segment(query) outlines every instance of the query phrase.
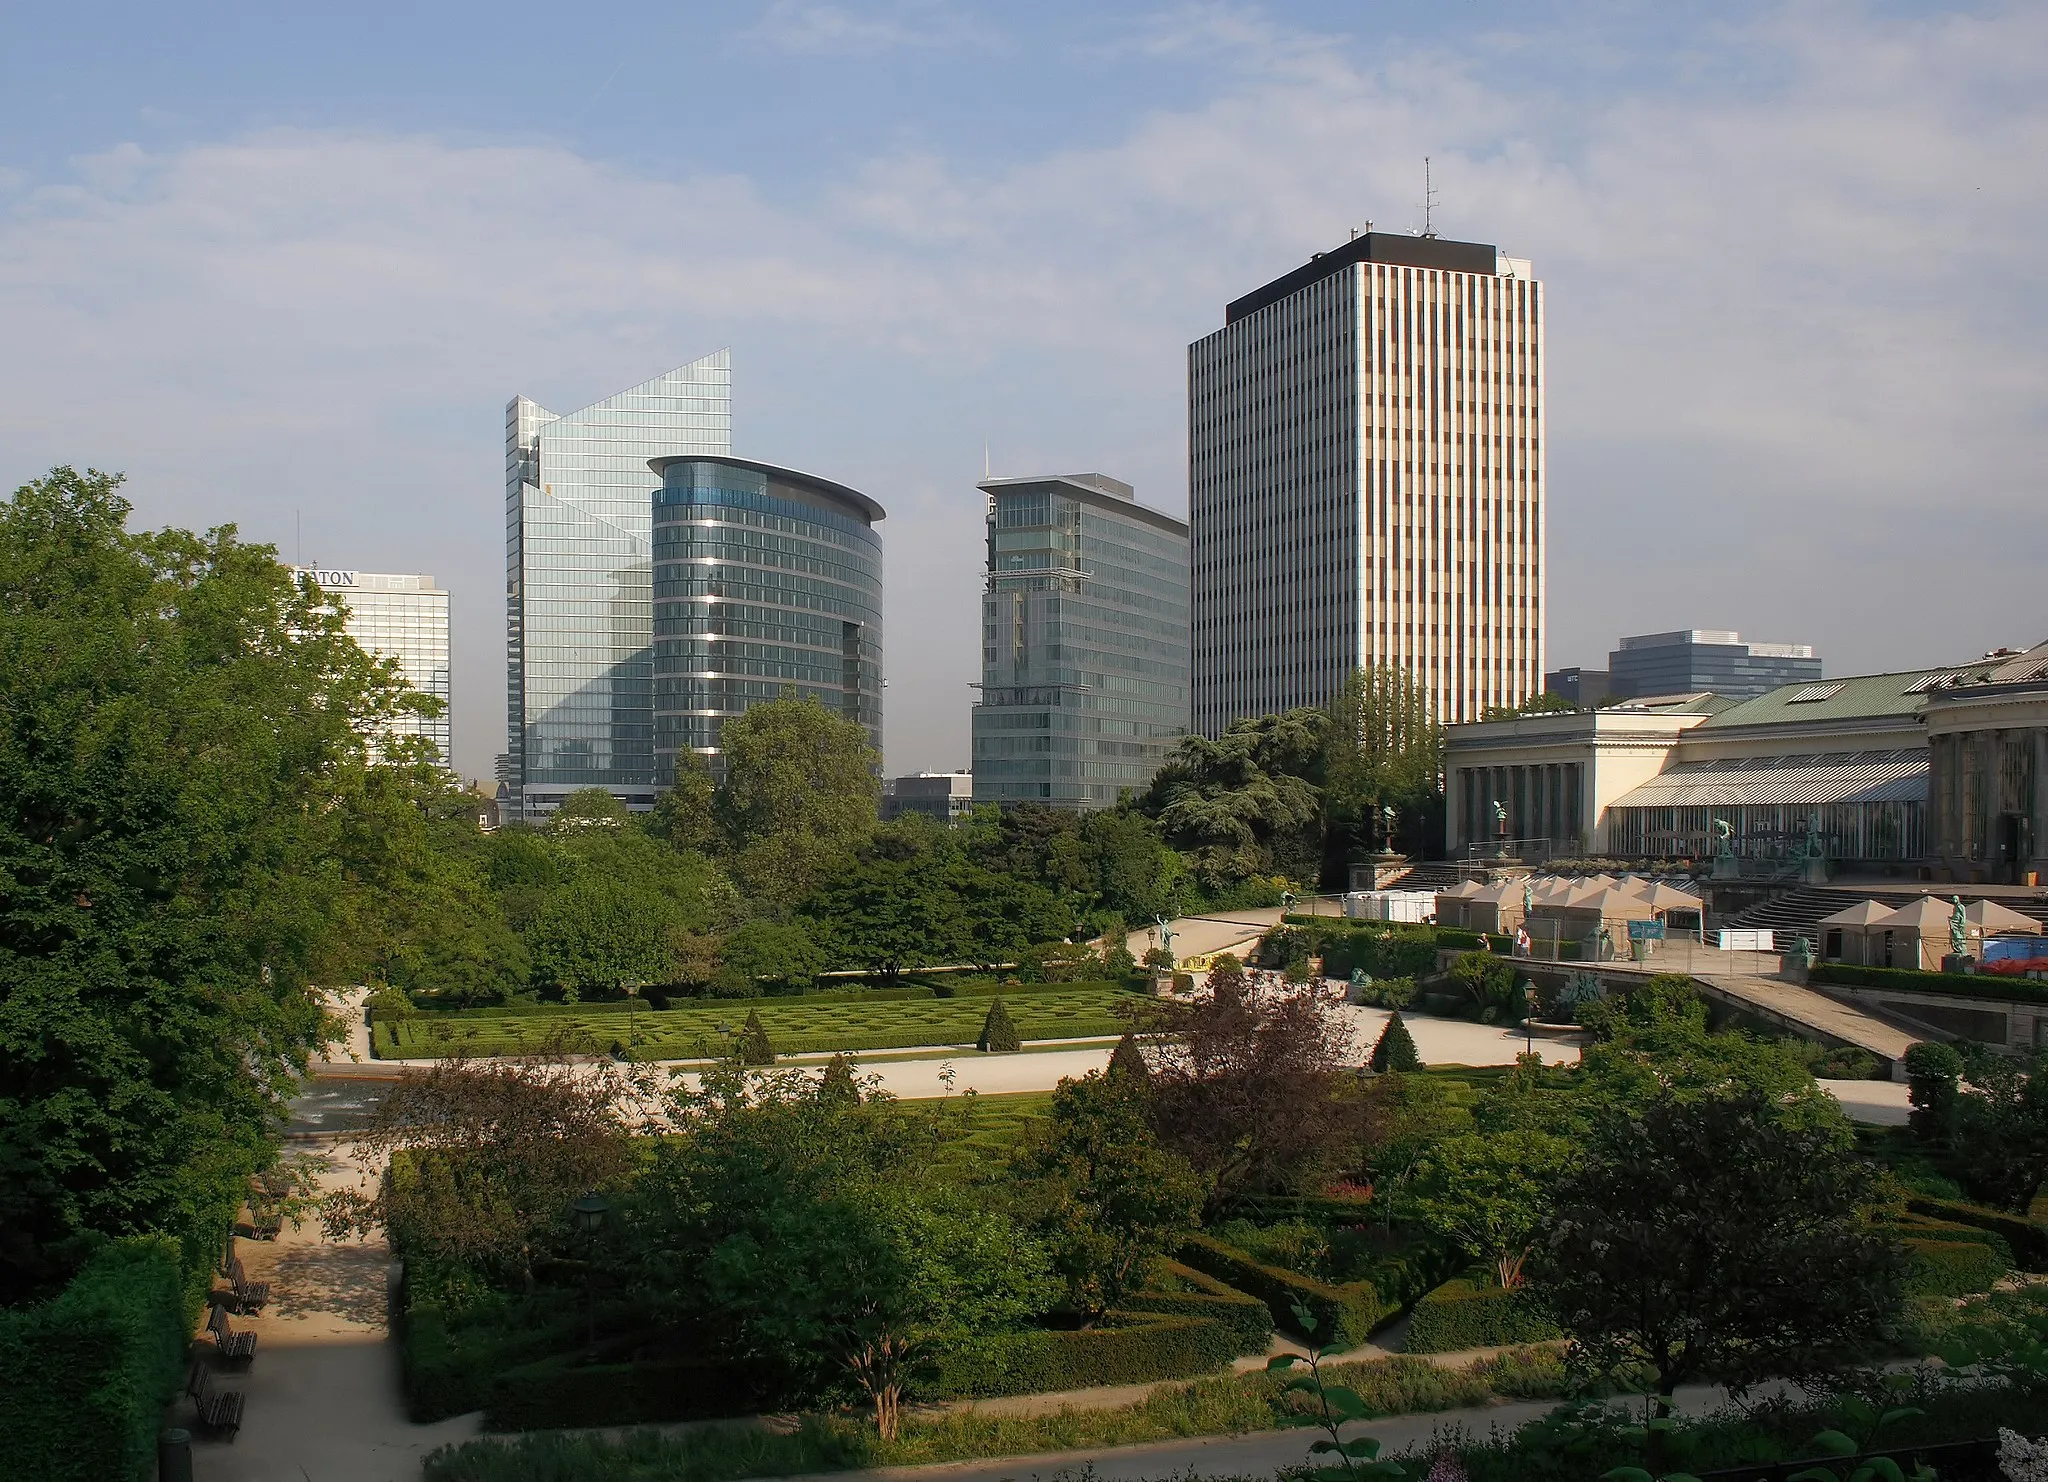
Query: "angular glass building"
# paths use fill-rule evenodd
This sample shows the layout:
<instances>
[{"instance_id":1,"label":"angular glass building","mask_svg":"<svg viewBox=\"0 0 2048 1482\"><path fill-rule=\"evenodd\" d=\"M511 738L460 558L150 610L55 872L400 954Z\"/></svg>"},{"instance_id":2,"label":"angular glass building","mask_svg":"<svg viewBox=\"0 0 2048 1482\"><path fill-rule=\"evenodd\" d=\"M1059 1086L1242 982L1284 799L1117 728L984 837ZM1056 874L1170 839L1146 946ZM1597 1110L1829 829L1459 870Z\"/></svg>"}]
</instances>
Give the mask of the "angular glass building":
<instances>
[{"instance_id":1,"label":"angular glass building","mask_svg":"<svg viewBox=\"0 0 2048 1482\"><path fill-rule=\"evenodd\" d=\"M882 547L875 525L885 514L878 502L844 485L772 465L734 458L682 456L651 460L660 485L652 500L653 603L652 648L654 743L658 783L670 784L678 750L695 750L717 761L723 721L793 689L865 727L878 750L882 743Z\"/></svg>"},{"instance_id":2,"label":"angular glass building","mask_svg":"<svg viewBox=\"0 0 2048 1482\"><path fill-rule=\"evenodd\" d=\"M508 404L506 430L508 745L505 780L512 819L548 814L571 792L593 786L606 788L635 810L651 807L655 794L651 596L652 459L671 455L724 454L730 450L730 358L724 349L575 412L558 416L523 396Z\"/></svg>"},{"instance_id":3,"label":"angular glass building","mask_svg":"<svg viewBox=\"0 0 2048 1482\"><path fill-rule=\"evenodd\" d=\"M1114 805L1123 789L1147 787L1170 747L1189 730L1189 527L1174 518L1136 503L1130 485L1094 473L986 480L977 486L988 495L982 698L972 711L973 799L978 804L1036 801L1063 808L1096 808Z\"/></svg>"}]
</instances>

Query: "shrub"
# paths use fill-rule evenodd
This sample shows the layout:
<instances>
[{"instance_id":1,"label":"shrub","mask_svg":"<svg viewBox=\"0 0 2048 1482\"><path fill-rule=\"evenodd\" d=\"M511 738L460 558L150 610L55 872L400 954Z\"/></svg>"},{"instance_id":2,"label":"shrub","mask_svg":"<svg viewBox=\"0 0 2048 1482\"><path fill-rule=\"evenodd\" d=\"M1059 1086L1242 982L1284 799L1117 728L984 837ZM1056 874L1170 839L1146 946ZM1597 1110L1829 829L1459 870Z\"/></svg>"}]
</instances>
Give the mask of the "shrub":
<instances>
[{"instance_id":1,"label":"shrub","mask_svg":"<svg viewBox=\"0 0 2048 1482\"><path fill-rule=\"evenodd\" d=\"M921 1398L978 1398L1057 1391L1187 1377L1225 1368L1241 1353L1241 1330L1214 1318L1127 1311L1109 1312L1097 1327L1066 1331L1036 1330L988 1335L940 1356L917 1392Z\"/></svg>"},{"instance_id":2,"label":"shrub","mask_svg":"<svg viewBox=\"0 0 2048 1482\"><path fill-rule=\"evenodd\" d=\"M396 988L380 987L365 999L366 1022L372 1025L384 1021L416 1017L420 1011L406 993Z\"/></svg>"},{"instance_id":3,"label":"shrub","mask_svg":"<svg viewBox=\"0 0 2048 1482\"><path fill-rule=\"evenodd\" d=\"M2028 1219L1965 1202L1914 1195L1907 1200L1908 1210L1913 1213L1993 1232L2002 1237L2021 1269L2035 1272L2048 1271L2048 1229Z\"/></svg>"},{"instance_id":4,"label":"shrub","mask_svg":"<svg viewBox=\"0 0 2048 1482\"><path fill-rule=\"evenodd\" d=\"M1988 1291L2010 1268L2010 1264L1992 1247L1980 1243L1908 1238L1902 1242L1913 1261L1914 1269L1905 1287L1910 1295L1958 1297Z\"/></svg>"},{"instance_id":5,"label":"shrub","mask_svg":"<svg viewBox=\"0 0 2048 1482\"><path fill-rule=\"evenodd\" d=\"M1180 1254L1181 1261L1265 1302L1277 1326L1294 1333L1299 1328L1292 1306L1298 1300L1307 1308L1316 1322L1315 1341L1352 1347L1364 1342L1375 1326L1397 1308L1385 1300L1372 1282L1332 1285L1263 1262L1212 1237L1198 1234L1189 1237Z\"/></svg>"},{"instance_id":6,"label":"shrub","mask_svg":"<svg viewBox=\"0 0 2048 1482\"><path fill-rule=\"evenodd\" d=\"M1262 1354L1268 1347L1274 1326L1266 1303L1194 1268L1175 1261L1162 1260L1154 1266L1154 1287L1133 1295L1124 1304L1126 1310L1214 1320L1231 1331L1238 1355ZM1177 1290L1159 1289L1170 1282Z\"/></svg>"},{"instance_id":7,"label":"shrub","mask_svg":"<svg viewBox=\"0 0 2048 1482\"><path fill-rule=\"evenodd\" d=\"M753 1066L765 1066L775 1063L776 1051L759 1016L758 1010L750 1009L737 1045L742 1064Z\"/></svg>"},{"instance_id":8,"label":"shrub","mask_svg":"<svg viewBox=\"0 0 2048 1482\"><path fill-rule=\"evenodd\" d=\"M1021 1049L1021 1043L1004 1001L1000 996L990 1004L977 1044L977 1050L988 1053L1014 1052Z\"/></svg>"},{"instance_id":9,"label":"shrub","mask_svg":"<svg viewBox=\"0 0 2048 1482\"><path fill-rule=\"evenodd\" d=\"M1909 1047L1904 1057L1911 1107L1908 1124L1916 1137L1928 1142L1946 1142L1954 1133L1957 1118L1959 1081L1964 1068L1961 1056L1951 1045L1937 1041L1921 1041Z\"/></svg>"},{"instance_id":10,"label":"shrub","mask_svg":"<svg viewBox=\"0 0 2048 1482\"><path fill-rule=\"evenodd\" d=\"M1998 975L1963 975L1837 963L1817 963L1809 972L1811 982L2048 1005L2048 983Z\"/></svg>"},{"instance_id":11,"label":"shrub","mask_svg":"<svg viewBox=\"0 0 2048 1482\"><path fill-rule=\"evenodd\" d=\"M557 1357L498 1373L490 1382L484 1418L487 1429L510 1431L625 1425L737 1417L754 1413L777 1398L764 1375L742 1364L725 1361L643 1361L621 1364L582 1364L570 1357Z\"/></svg>"},{"instance_id":12,"label":"shrub","mask_svg":"<svg viewBox=\"0 0 2048 1482\"><path fill-rule=\"evenodd\" d=\"M1372 1049L1369 1062L1370 1068L1374 1073L1414 1071L1422 1067L1416 1045L1397 1008L1388 1020Z\"/></svg>"},{"instance_id":13,"label":"shrub","mask_svg":"<svg viewBox=\"0 0 2048 1482\"><path fill-rule=\"evenodd\" d=\"M1462 1277L1443 1284L1416 1303L1404 1348L1409 1353L1437 1353L1535 1342L1562 1336L1556 1326L1525 1291L1478 1285Z\"/></svg>"},{"instance_id":14,"label":"shrub","mask_svg":"<svg viewBox=\"0 0 2048 1482\"><path fill-rule=\"evenodd\" d=\"M178 1243L159 1236L120 1241L100 1251L55 1298L38 1306L0 1313L0 1449L10 1474L50 1482L123 1482L144 1476L154 1457L154 1442L163 1411L182 1384L191 1323L184 1292Z\"/></svg>"}]
</instances>

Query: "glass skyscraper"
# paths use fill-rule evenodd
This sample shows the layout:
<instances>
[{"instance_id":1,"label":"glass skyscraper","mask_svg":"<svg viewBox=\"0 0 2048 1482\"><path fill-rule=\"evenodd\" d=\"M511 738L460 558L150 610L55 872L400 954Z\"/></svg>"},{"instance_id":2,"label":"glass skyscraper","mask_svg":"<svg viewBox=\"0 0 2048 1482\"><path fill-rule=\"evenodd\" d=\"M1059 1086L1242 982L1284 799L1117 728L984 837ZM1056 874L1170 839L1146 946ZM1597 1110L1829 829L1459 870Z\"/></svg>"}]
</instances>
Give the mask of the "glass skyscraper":
<instances>
[{"instance_id":1,"label":"glass skyscraper","mask_svg":"<svg viewBox=\"0 0 2048 1482\"><path fill-rule=\"evenodd\" d=\"M730 352L721 350L575 412L559 416L520 396L508 404L506 430L508 715L507 784L513 817L545 815L576 789L602 786L635 810L652 806L656 784L653 717L651 516L655 486L649 460L672 455L721 455L730 451Z\"/></svg>"},{"instance_id":2,"label":"glass skyscraper","mask_svg":"<svg viewBox=\"0 0 2048 1482\"><path fill-rule=\"evenodd\" d=\"M793 689L865 727L878 750L882 742L882 547L874 526L885 514L878 502L841 484L750 460L685 456L652 460L661 487L653 496L653 686L657 779L664 787L673 780L675 754L685 748L717 758L724 720Z\"/></svg>"},{"instance_id":3,"label":"glass skyscraper","mask_svg":"<svg viewBox=\"0 0 2048 1482\"><path fill-rule=\"evenodd\" d=\"M449 594L425 574L387 574L307 566L293 568L314 580L343 610L345 631L360 647L376 656L394 659L410 687L442 701L442 712L434 717L404 716L389 727L392 735L424 735L436 745L443 766L452 768Z\"/></svg>"},{"instance_id":4,"label":"glass skyscraper","mask_svg":"<svg viewBox=\"0 0 2048 1482\"><path fill-rule=\"evenodd\" d=\"M1184 523L1136 503L1130 485L1093 473L985 480L977 486L988 495L982 698L972 711L973 798L976 803L1042 802L1056 807L1093 808L1115 804L1122 790L1147 787L1170 747L1189 730L1189 531Z\"/></svg>"}]
</instances>

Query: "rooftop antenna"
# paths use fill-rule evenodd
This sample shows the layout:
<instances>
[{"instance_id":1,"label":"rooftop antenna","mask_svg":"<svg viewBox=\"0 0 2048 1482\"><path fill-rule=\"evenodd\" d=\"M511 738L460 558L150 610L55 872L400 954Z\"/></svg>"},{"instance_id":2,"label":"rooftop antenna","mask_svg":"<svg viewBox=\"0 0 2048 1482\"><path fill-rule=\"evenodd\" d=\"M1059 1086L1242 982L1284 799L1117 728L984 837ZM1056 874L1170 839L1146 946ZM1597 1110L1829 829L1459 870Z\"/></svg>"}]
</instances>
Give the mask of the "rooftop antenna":
<instances>
[{"instance_id":1,"label":"rooftop antenna","mask_svg":"<svg viewBox=\"0 0 2048 1482\"><path fill-rule=\"evenodd\" d=\"M1432 187L1431 158L1425 155L1425 190L1423 199L1424 219L1421 235L1425 238L1435 238L1436 234L1433 228L1433 208L1436 201L1436 193Z\"/></svg>"},{"instance_id":2,"label":"rooftop antenna","mask_svg":"<svg viewBox=\"0 0 2048 1482\"><path fill-rule=\"evenodd\" d=\"M992 477L991 469L989 443L985 438L984 451L984 481Z\"/></svg>"}]
</instances>

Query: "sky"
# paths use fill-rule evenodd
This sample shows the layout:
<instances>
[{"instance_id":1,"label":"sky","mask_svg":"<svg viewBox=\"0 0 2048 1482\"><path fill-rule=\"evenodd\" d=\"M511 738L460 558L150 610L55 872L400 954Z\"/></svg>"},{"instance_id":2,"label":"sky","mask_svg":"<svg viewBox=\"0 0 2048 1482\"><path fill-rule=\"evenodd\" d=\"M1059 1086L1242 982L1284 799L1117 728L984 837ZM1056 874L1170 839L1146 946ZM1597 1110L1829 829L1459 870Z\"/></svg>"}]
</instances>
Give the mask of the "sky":
<instances>
[{"instance_id":1,"label":"sky","mask_svg":"<svg viewBox=\"0 0 2048 1482\"><path fill-rule=\"evenodd\" d=\"M486 778L504 744L503 410L516 393L566 412L725 345L733 352L735 452L849 482L886 506L886 766L892 773L966 766L981 575L981 475L1103 470L1175 514L1186 509L1186 345L1221 325L1224 304L1362 228L1417 230L1428 156L1439 232L1532 259L1548 298L1549 664L1599 666L1620 634L1699 626L1817 645L1831 675L1943 663L2048 638L2048 290L2048 7L1792 0L1227 4L746 0L658 5L97 3L9 7L0 59L0 488L64 463L124 471L141 524L221 525L322 565L432 573L452 592L456 765Z\"/></svg>"}]
</instances>

